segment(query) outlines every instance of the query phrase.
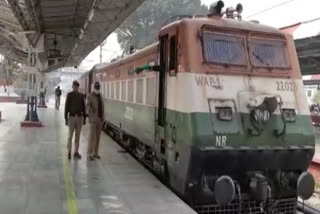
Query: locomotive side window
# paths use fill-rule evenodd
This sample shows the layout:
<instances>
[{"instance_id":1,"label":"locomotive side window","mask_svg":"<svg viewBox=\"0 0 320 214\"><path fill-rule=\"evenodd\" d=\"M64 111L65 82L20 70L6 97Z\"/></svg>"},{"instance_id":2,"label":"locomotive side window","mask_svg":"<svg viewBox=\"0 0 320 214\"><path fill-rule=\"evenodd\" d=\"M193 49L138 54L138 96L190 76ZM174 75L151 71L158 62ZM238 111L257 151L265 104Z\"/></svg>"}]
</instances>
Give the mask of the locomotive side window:
<instances>
[{"instance_id":1,"label":"locomotive side window","mask_svg":"<svg viewBox=\"0 0 320 214\"><path fill-rule=\"evenodd\" d=\"M108 98L108 97L109 93L108 95L109 91L108 92L109 87L108 89L109 85L107 81L106 84L106 85L104 89L104 93L106 98Z\"/></svg>"},{"instance_id":2,"label":"locomotive side window","mask_svg":"<svg viewBox=\"0 0 320 214\"><path fill-rule=\"evenodd\" d=\"M146 83L146 104L149 105L155 105L156 91L156 78L152 77L153 78L147 78Z\"/></svg>"},{"instance_id":3,"label":"locomotive side window","mask_svg":"<svg viewBox=\"0 0 320 214\"><path fill-rule=\"evenodd\" d=\"M121 84L121 99L122 101L126 101L126 81L122 81Z\"/></svg>"},{"instance_id":4,"label":"locomotive side window","mask_svg":"<svg viewBox=\"0 0 320 214\"><path fill-rule=\"evenodd\" d=\"M133 102L134 100L134 83L133 81L135 80L129 80L128 83L128 93L127 91L128 97L128 102Z\"/></svg>"},{"instance_id":5,"label":"locomotive side window","mask_svg":"<svg viewBox=\"0 0 320 214\"><path fill-rule=\"evenodd\" d=\"M103 82L101 83L102 87L101 92L102 93L102 97L105 98L105 92L104 94L105 88L105 83Z\"/></svg>"},{"instance_id":6,"label":"locomotive side window","mask_svg":"<svg viewBox=\"0 0 320 214\"><path fill-rule=\"evenodd\" d=\"M114 90L115 86L114 88L114 82L111 82L111 99L115 99L115 97L114 94L115 96Z\"/></svg>"},{"instance_id":7,"label":"locomotive side window","mask_svg":"<svg viewBox=\"0 0 320 214\"><path fill-rule=\"evenodd\" d=\"M208 31L203 31L203 49L204 57L206 62L212 64L238 65L247 65L246 51L245 46L245 38L237 35L228 34L224 33L220 33Z\"/></svg>"},{"instance_id":8,"label":"locomotive side window","mask_svg":"<svg viewBox=\"0 0 320 214\"><path fill-rule=\"evenodd\" d=\"M289 68L289 66L286 54L286 44L285 40L277 39L250 38L250 44L249 42L250 52L250 58L253 65L253 66L257 67L276 68Z\"/></svg>"},{"instance_id":9,"label":"locomotive side window","mask_svg":"<svg viewBox=\"0 0 320 214\"><path fill-rule=\"evenodd\" d=\"M136 103L143 104L143 79L137 79L136 82Z\"/></svg>"},{"instance_id":10,"label":"locomotive side window","mask_svg":"<svg viewBox=\"0 0 320 214\"><path fill-rule=\"evenodd\" d=\"M120 83L118 80L116 83L116 98L114 99L119 100L120 100Z\"/></svg>"},{"instance_id":11,"label":"locomotive side window","mask_svg":"<svg viewBox=\"0 0 320 214\"><path fill-rule=\"evenodd\" d=\"M176 36L171 36L170 41L170 49L169 64L169 68L170 72L171 70L175 70L176 69L177 49L176 40Z\"/></svg>"},{"instance_id":12,"label":"locomotive side window","mask_svg":"<svg viewBox=\"0 0 320 214\"><path fill-rule=\"evenodd\" d=\"M108 88L109 86L107 81L105 84L105 98L109 98Z\"/></svg>"},{"instance_id":13,"label":"locomotive side window","mask_svg":"<svg viewBox=\"0 0 320 214\"><path fill-rule=\"evenodd\" d=\"M112 99L111 92L112 84L110 81L108 85L109 86L108 95L109 98Z\"/></svg>"}]
</instances>

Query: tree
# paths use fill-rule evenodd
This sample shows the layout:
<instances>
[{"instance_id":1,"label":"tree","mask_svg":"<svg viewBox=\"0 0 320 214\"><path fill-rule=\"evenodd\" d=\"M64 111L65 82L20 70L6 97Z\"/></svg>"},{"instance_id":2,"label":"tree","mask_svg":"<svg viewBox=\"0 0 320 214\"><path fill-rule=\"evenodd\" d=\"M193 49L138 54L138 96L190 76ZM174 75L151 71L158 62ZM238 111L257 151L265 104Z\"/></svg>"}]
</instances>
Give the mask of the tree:
<instances>
[{"instance_id":1,"label":"tree","mask_svg":"<svg viewBox=\"0 0 320 214\"><path fill-rule=\"evenodd\" d=\"M21 65L15 61L12 60L5 57L4 57L1 62L0 65L0 85L11 85L23 72Z\"/></svg>"},{"instance_id":2,"label":"tree","mask_svg":"<svg viewBox=\"0 0 320 214\"><path fill-rule=\"evenodd\" d=\"M162 26L168 22L170 18L175 16L182 15L203 15L208 14L208 9L205 5L201 5L201 0L146 0L119 28L116 32L117 32L118 36L118 42L120 43L120 47L125 50L131 45L133 45L139 49L151 44L157 40L158 33Z\"/></svg>"},{"instance_id":3,"label":"tree","mask_svg":"<svg viewBox=\"0 0 320 214\"><path fill-rule=\"evenodd\" d=\"M7 68L9 76L13 82L19 78L20 76L24 74L24 72L22 64L21 64L16 61L9 59L4 58L6 59L4 60L7 60Z\"/></svg>"}]
</instances>

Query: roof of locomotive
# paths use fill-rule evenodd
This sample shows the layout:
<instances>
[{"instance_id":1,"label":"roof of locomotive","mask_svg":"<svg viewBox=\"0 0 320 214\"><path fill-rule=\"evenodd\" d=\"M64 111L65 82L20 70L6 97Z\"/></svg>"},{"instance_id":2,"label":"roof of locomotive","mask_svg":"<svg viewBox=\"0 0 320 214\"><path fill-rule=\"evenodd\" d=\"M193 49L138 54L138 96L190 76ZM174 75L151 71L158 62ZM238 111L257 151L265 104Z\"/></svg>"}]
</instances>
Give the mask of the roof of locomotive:
<instances>
[{"instance_id":1,"label":"roof of locomotive","mask_svg":"<svg viewBox=\"0 0 320 214\"><path fill-rule=\"evenodd\" d=\"M80 78L82 78L88 76L91 71L99 71L99 70L104 68L111 63L100 63L102 64L97 64L95 65L89 70L83 73Z\"/></svg>"},{"instance_id":2,"label":"roof of locomotive","mask_svg":"<svg viewBox=\"0 0 320 214\"><path fill-rule=\"evenodd\" d=\"M83 73L80 77L80 79L81 79L89 75L89 74L92 69L90 69L90 70Z\"/></svg>"},{"instance_id":3,"label":"roof of locomotive","mask_svg":"<svg viewBox=\"0 0 320 214\"><path fill-rule=\"evenodd\" d=\"M241 30L253 32L257 32L275 34L279 34L284 35L285 33L280 30L276 28L261 24L250 21L246 21L226 18L217 17L217 16L213 17L209 17L199 17L179 20L171 23L161 28L160 33L167 30L180 25L195 25L199 26L210 25L212 26L230 29ZM124 58L114 61L114 62L95 65L91 70L86 73L88 73L93 70L93 71L98 73L103 72L108 69L127 63L149 54L155 52L157 49L159 42L155 42L157 43L152 44L129 55ZM84 74L84 76L88 74Z\"/></svg>"},{"instance_id":4,"label":"roof of locomotive","mask_svg":"<svg viewBox=\"0 0 320 214\"><path fill-rule=\"evenodd\" d=\"M106 63L105 65L94 66L91 70L93 70L98 73L103 72L107 69L108 69L122 65L140 58L150 54L156 52L158 46L158 42L155 43L150 45L142 49L136 51L136 52L129 55L123 58L110 63Z\"/></svg>"},{"instance_id":5,"label":"roof of locomotive","mask_svg":"<svg viewBox=\"0 0 320 214\"><path fill-rule=\"evenodd\" d=\"M258 32L276 34L283 34L285 33L276 28L262 24L251 21L247 21L228 18L223 18L216 16L211 17L205 16L203 17L199 17L179 20L162 27L161 31L165 31L169 28L176 27L176 26L181 24L190 25L195 25L199 26L210 25L214 27L220 27L238 30L243 30L245 31Z\"/></svg>"}]
</instances>

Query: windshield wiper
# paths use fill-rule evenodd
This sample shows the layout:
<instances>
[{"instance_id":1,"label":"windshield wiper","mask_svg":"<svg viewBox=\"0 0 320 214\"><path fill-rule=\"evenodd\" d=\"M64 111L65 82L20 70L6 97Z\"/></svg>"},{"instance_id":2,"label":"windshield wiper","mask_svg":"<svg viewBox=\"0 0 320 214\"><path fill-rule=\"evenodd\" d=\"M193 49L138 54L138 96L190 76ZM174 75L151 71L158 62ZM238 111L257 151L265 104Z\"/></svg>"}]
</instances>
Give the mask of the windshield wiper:
<instances>
[{"instance_id":1,"label":"windshield wiper","mask_svg":"<svg viewBox=\"0 0 320 214\"><path fill-rule=\"evenodd\" d=\"M259 56L254 52L252 52L253 56L255 56L255 58L259 60L262 64L265 64L264 60L261 59L260 56Z\"/></svg>"},{"instance_id":2,"label":"windshield wiper","mask_svg":"<svg viewBox=\"0 0 320 214\"><path fill-rule=\"evenodd\" d=\"M267 69L272 69L269 64L270 63L265 62L262 58L261 60L261 57L254 52L252 52L253 56L257 59L264 65L265 65L269 68Z\"/></svg>"}]
</instances>

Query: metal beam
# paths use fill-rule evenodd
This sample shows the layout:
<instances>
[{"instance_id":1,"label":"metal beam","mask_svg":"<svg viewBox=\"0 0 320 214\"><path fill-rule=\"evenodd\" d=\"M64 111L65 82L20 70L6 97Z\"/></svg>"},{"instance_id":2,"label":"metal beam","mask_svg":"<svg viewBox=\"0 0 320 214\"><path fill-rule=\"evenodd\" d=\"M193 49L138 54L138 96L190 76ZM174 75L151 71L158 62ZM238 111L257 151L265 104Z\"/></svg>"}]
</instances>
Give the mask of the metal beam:
<instances>
[{"instance_id":1,"label":"metal beam","mask_svg":"<svg viewBox=\"0 0 320 214\"><path fill-rule=\"evenodd\" d=\"M17 25L13 23L8 21L1 18L0 17L0 22L4 24L5 25L9 25L17 29L17 30L21 30L21 26L19 25Z\"/></svg>"},{"instance_id":2,"label":"metal beam","mask_svg":"<svg viewBox=\"0 0 320 214\"><path fill-rule=\"evenodd\" d=\"M303 84L306 85L320 85L320 80L303 80Z\"/></svg>"},{"instance_id":3,"label":"metal beam","mask_svg":"<svg viewBox=\"0 0 320 214\"><path fill-rule=\"evenodd\" d=\"M299 201L297 205L298 205L297 207L298 211L300 211L304 213L305 214L320 214L320 211L306 204L304 204Z\"/></svg>"},{"instance_id":4,"label":"metal beam","mask_svg":"<svg viewBox=\"0 0 320 214\"><path fill-rule=\"evenodd\" d=\"M303 48L297 49L297 53L299 58L302 57L310 57L314 56L316 57L320 55L320 45L319 47L315 46L311 46L313 47Z\"/></svg>"},{"instance_id":5,"label":"metal beam","mask_svg":"<svg viewBox=\"0 0 320 214\"><path fill-rule=\"evenodd\" d=\"M32 29L34 30L38 30L36 31L41 32L42 28L41 30L40 22L41 20L40 18L40 14L39 14L37 9L35 8L40 8L40 1L38 0L25 0L26 3L28 8L32 8L33 20L35 24L37 29Z\"/></svg>"},{"instance_id":6,"label":"metal beam","mask_svg":"<svg viewBox=\"0 0 320 214\"><path fill-rule=\"evenodd\" d=\"M23 13L17 1L18 0L12 0L8 1L9 4L13 12L13 13L16 17L20 24L24 31L25 30L31 30L29 25L25 20L24 14Z\"/></svg>"},{"instance_id":7,"label":"metal beam","mask_svg":"<svg viewBox=\"0 0 320 214\"><path fill-rule=\"evenodd\" d=\"M22 29L25 31L33 30L35 29L31 29L30 25L26 20L27 18L23 12L23 11L20 7L18 2L16 1L18 0L10 0L8 2L13 13L16 18L20 24ZM26 38L29 43L30 44L34 47L36 46L34 38L35 39L34 35L25 35ZM37 38L36 39L37 41Z\"/></svg>"},{"instance_id":8,"label":"metal beam","mask_svg":"<svg viewBox=\"0 0 320 214\"><path fill-rule=\"evenodd\" d=\"M316 36L314 37L310 37L302 39L295 40L295 44L296 48L301 48L302 46L302 48L313 44L317 44L320 43L320 36Z\"/></svg>"}]
</instances>

